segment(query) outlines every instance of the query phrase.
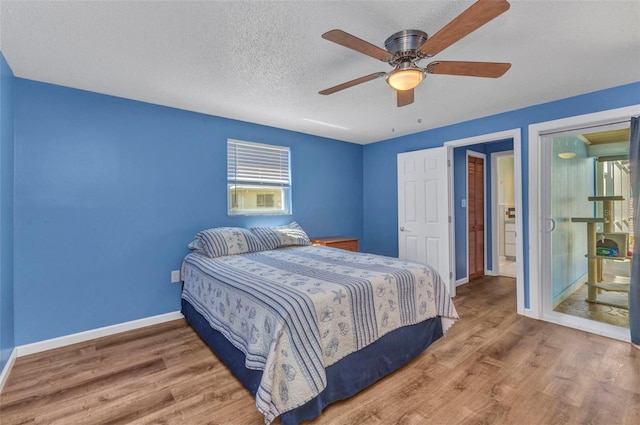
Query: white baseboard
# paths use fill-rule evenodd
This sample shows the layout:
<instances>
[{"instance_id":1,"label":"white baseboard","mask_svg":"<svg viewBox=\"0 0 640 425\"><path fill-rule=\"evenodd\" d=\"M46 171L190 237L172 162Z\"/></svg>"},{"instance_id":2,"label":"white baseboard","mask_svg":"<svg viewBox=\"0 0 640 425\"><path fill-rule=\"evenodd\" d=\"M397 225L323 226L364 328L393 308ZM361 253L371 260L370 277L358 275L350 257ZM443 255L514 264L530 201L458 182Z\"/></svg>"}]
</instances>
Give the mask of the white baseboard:
<instances>
[{"instance_id":1,"label":"white baseboard","mask_svg":"<svg viewBox=\"0 0 640 425\"><path fill-rule=\"evenodd\" d=\"M464 278L460 279L455 282L456 287L460 286L469 282L468 276Z\"/></svg>"},{"instance_id":2,"label":"white baseboard","mask_svg":"<svg viewBox=\"0 0 640 425\"><path fill-rule=\"evenodd\" d=\"M159 315L127 322L73 334L16 347L15 351L18 357L36 353L94 339L144 327L183 318L184 316L178 311Z\"/></svg>"},{"instance_id":3,"label":"white baseboard","mask_svg":"<svg viewBox=\"0 0 640 425\"><path fill-rule=\"evenodd\" d=\"M485 275L490 276L499 276L499 273L495 271L492 269L489 269L485 270Z\"/></svg>"},{"instance_id":4,"label":"white baseboard","mask_svg":"<svg viewBox=\"0 0 640 425\"><path fill-rule=\"evenodd\" d=\"M525 308L523 312L523 314L526 318L527 317L538 320L542 320L542 319L539 314L535 313L534 312L531 308Z\"/></svg>"},{"instance_id":5,"label":"white baseboard","mask_svg":"<svg viewBox=\"0 0 640 425\"><path fill-rule=\"evenodd\" d=\"M0 373L0 392L1 392L7 380L11 370L15 362L17 355L17 350L14 348L11 353L8 360L3 369Z\"/></svg>"}]
</instances>

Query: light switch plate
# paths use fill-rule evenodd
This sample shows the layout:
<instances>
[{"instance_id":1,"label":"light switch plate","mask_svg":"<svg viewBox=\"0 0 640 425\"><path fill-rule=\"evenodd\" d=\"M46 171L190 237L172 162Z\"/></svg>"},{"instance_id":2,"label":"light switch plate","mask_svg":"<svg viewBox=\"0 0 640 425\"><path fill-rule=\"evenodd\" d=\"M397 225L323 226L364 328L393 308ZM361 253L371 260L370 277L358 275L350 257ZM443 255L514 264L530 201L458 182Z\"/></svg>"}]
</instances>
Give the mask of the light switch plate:
<instances>
[{"instance_id":1,"label":"light switch plate","mask_svg":"<svg viewBox=\"0 0 640 425\"><path fill-rule=\"evenodd\" d=\"M171 272L171 283L177 283L181 281L180 276L180 270L174 270L172 271Z\"/></svg>"}]
</instances>

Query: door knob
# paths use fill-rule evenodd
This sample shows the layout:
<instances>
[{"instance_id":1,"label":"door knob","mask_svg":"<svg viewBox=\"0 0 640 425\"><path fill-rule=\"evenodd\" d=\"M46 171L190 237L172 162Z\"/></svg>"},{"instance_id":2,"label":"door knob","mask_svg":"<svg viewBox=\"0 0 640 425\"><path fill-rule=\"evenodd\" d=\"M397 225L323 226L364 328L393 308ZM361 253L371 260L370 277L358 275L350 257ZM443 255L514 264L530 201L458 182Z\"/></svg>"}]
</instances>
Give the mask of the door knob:
<instances>
[{"instance_id":1,"label":"door knob","mask_svg":"<svg viewBox=\"0 0 640 425\"><path fill-rule=\"evenodd\" d=\"M547 232L549 233L554 231L556 227L556 223L554 219L553 218L549 218L547 219L546 220L549 225L546 231Z\"/></svg>"}]
</instances>

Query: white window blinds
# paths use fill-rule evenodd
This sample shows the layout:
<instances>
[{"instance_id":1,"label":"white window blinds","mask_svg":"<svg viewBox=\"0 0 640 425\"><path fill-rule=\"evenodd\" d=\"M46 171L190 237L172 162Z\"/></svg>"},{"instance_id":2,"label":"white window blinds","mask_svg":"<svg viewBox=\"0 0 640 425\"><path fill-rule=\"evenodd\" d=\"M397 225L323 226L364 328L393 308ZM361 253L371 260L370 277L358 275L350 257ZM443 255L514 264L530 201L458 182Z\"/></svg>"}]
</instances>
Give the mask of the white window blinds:
<instances>
[{"instance_id":1,"label":"white window blinds","mask_svg":"<svg viewBox=\"0 0 640 425\"><path fill-rule=\"evenodd\" d=\"M291 183L290 176L290 151L288 147L284 147L229 139L227 156L228 180L228 184L246 184L263 185L283 187L289 187Z\"/></svg>"},{"instance_id":2,"label":"white window blinds","mask_svg":"<svg viewBox=\"0 0 640 425\"><path fill-rule=\"evenodd\" d=\"M227 143L227 163L228 171L227 198L228 212L229 216L246 215L291 215L291 207L290 149L286 147L263 144L229 139Z\"/></svg>"}]
</instances>

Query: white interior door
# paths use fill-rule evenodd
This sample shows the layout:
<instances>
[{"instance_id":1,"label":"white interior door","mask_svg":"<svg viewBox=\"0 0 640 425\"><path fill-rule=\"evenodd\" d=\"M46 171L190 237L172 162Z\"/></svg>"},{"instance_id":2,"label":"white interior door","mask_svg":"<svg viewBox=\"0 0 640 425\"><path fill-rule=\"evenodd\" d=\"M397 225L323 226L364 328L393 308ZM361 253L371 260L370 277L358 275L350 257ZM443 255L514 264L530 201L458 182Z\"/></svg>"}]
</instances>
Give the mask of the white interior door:
<instances>
[{"instance_id":1,"label":"white interior door","mask_svg":"<svg viewBox=\"0 0 640 425\"><path fill-rule=\"evenodd\" d=\"M398 154L398 185L399 257L426 263L435 268L448 285L451 294L456 295L450 263L449 176L447 147L435 148Z\"/></svg>"}]
</instances>

